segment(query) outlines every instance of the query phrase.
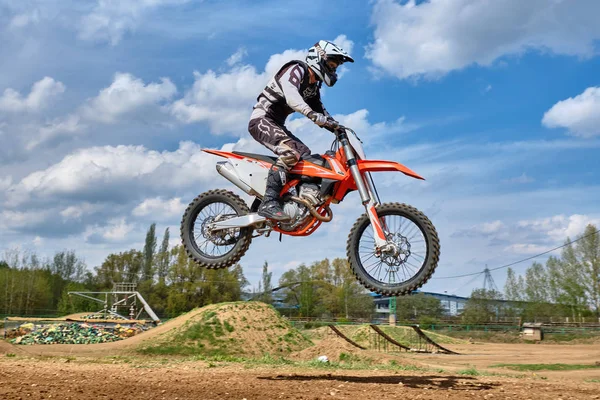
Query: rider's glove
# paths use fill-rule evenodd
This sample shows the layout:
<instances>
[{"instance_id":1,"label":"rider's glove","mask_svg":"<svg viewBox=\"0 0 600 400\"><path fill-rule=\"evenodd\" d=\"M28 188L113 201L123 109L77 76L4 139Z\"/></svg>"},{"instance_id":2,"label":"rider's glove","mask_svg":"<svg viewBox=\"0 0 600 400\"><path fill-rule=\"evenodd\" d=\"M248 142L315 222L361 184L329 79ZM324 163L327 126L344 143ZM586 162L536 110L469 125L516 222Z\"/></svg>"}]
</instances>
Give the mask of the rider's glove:
<instances>
[{"instance_id":1,"label":"rider's glove","mask_svg":"<svg viewBox=\"0 0 600 400\"><path fill-rule=\"evenodd\" d=\"M308 113L307 117L313 121L316 124L321 127L325 127L328 123L328 119L324 114L318 113L314 111L312 111Z\"/></svg>"},{"instance_id":2,"label":"rider's glove","mask_svg":"<svg viewBox=\"0 0 600 400\"><path fill-rule=\"evenodd\" d=\"M312 111L306 116L314 122L319 126L327 129L333 132L340 124L332 118L323 114Z\"/></svg>"}]
</instances>

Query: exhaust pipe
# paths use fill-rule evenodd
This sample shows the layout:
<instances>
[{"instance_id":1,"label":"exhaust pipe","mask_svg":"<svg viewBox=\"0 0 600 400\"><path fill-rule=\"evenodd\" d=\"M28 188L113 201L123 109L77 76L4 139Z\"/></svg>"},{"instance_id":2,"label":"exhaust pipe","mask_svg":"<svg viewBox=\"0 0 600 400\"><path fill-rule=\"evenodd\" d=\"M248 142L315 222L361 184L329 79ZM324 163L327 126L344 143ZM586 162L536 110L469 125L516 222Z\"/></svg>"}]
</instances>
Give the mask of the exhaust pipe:
<instances>
[{"instance_id":1,"label":"exhaust pipe","mask_svg":"<svg viewBox=\"0 0 600 400\"><path fill-rule=\"evenodd\" d=\"M235 185L248 194L255 196L256 194L254 190L240 178L229 161L219 161L216 165L217 172Z\"/></svg>"}]
</instances>

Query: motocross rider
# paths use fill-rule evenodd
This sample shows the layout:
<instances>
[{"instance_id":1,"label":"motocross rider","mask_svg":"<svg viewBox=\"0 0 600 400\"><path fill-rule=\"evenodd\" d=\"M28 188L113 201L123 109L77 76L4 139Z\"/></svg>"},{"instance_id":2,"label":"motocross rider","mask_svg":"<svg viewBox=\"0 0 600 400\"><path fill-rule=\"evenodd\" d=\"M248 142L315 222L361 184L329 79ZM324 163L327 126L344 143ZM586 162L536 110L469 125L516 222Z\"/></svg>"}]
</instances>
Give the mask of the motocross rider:
<instances>
[{"instance_id":1,"label":"motocross rider","mask_svg":"<svg viewBox=\"0 0 600 400\"><path fill-rule=\"evenodd\" d=\"M283 65L259 95L250 118L248 129L253 138L278 155L276 163L270 168L267 180L266 191L258 211L259 215L277 221L287 221L290 217L283 212L280 193L286 182L287 174L302 157L310 154L310 149L285 127L285 120L291 113L298 112L307 117L320 127L333 131L337 124L323 106L320 96L320 89L323 82L330 87L336 83L337 79L336 69L345 62L354 62L353 58L341 48L332 42L321 40L309 49L305 62L297 60L291 61Z\"/></svg>"}]
</instances>

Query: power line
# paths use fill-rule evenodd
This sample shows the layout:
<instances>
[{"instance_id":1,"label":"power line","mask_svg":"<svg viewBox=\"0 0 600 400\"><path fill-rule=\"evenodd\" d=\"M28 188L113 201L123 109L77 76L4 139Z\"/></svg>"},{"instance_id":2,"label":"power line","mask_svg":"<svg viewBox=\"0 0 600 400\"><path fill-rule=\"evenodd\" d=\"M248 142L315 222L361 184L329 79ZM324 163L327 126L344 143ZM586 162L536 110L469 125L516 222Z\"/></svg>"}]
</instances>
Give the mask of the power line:
<instances>
[{"instance_id":1,"label":"power line","mask_svg":"<svg viewBox=\"0 0 600 400\"><path fill-rule=\"evenodd\" d=\"M583 239L594 235L599 233L600 231L597 230L587 235L586 235L557 247L527 258L508 264L493 268L489 269L489 271L493 271L509 267L538 257L549 253L556 250L560 249L569 245ZM484 274L485 270L484 271L472 273L453 276L441 277L432 277L432 279L451 279Z\"/></svg>"}]
</instances>

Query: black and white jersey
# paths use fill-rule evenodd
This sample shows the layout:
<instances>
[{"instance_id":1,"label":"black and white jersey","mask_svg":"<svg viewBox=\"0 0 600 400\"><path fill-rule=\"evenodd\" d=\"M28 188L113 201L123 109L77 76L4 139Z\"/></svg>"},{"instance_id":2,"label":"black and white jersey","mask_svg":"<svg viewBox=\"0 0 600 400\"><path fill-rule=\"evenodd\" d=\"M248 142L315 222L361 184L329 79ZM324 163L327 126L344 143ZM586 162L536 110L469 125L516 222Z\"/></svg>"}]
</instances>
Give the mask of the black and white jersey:
<instances>
[{"instance_id":1,"label":"black and white jersey","mask_svg":"<svg viewBox=\"0 0 600 400\"><path fill-rule=\"evenodd\" d=\"M298 112L306 116L312 111L329 115L323 106L320 96L321 81L310 83L310 75L307 64L302 61L295 60L287 63L281 68L269 82L258 97L251 119L265 117L265 116L277 123L283 125L287 117L294 112Z\"/></svg>"}]
</instances>

